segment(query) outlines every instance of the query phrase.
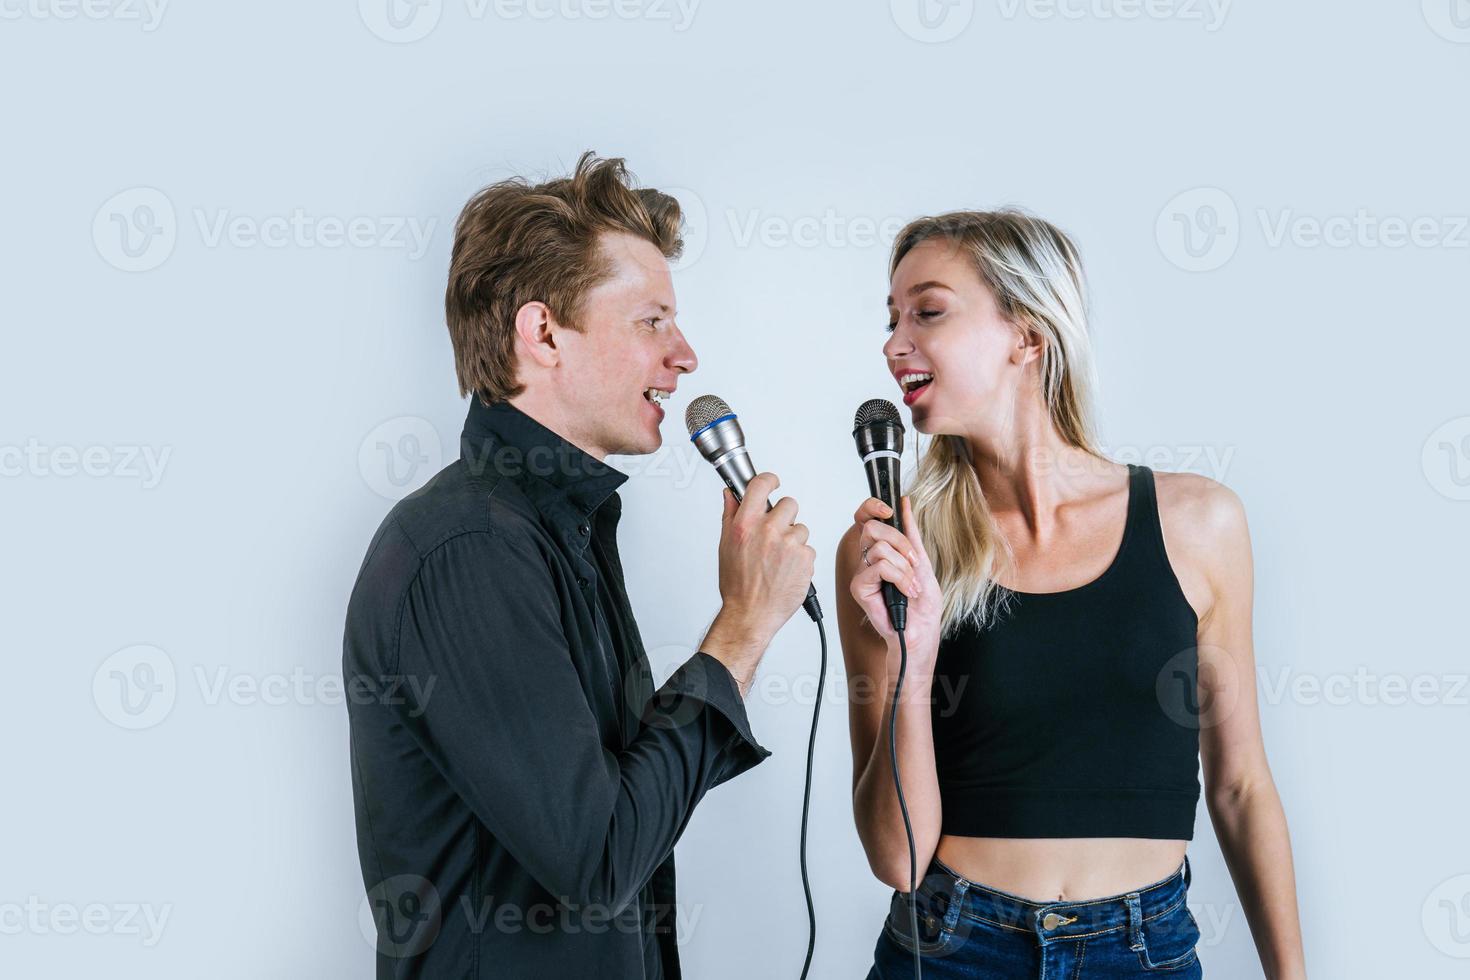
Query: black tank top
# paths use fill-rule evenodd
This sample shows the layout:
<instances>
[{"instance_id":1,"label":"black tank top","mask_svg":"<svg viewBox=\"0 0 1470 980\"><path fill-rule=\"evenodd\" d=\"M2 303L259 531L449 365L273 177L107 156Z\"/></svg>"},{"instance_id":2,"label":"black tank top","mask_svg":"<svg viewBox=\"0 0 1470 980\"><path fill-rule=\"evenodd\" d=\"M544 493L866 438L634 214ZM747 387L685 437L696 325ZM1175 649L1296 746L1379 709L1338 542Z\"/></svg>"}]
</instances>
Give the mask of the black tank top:
<instances>
[{"instance_id":1,"label":"black tank top","mask_svg":"<svg viewBox=\"0 0 1470 980\"><path fill-rule=\"evenodd\" d=\"M1191 839L1199 794L1196 618L1166 557L1152 472L1147 466L1129 464L1129 500L1121 547L1103 575L1079 588L1053 593L1010 592L1008 609L981 631L969 626L939 645L932 706L936 764L943 809L942 833L963 836L1027 838L1092 837Z\"/></svg>"}]
</instances>

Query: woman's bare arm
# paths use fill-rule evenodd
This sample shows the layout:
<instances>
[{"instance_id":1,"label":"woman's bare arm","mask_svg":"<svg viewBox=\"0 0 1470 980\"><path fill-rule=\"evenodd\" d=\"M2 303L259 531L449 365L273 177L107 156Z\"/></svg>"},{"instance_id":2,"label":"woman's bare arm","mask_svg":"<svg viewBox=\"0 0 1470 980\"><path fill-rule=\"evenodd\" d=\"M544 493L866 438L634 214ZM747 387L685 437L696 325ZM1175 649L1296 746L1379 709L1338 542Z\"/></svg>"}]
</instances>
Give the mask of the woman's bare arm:
<instances>
[{"instance_id":1,"label":"woman's bare arm","mask_svg":"<svg viewBox=\"0 0 1470 980\"><path fill-rule=\"evenodd\" d=\"M1269 980L1297 980L1306 976L1289 835L1284 810L1268 765L1260 728L1252 635L1253 565L1246 515L1238 497L1228 488L1201 477L1174 478L1169 492L1160 494L1160 508L1171 513L1165 529L1174 533L1169 547L1185 554L1209 593L1209 604L1198 625L1200 734L1207 807L1258 951L1264 973Z\"/></svg>"},{"instance_id":2,"label":"woman's bare arm","mask_svg":"<svg viewBox=\"0 0 1470 980\"><path fill-rule=\"evenodd\" d=\"M891 887L906 892L909 886L909 853L889 755L888 731L899 660L896 638L882 636L869 620L869 611L853 596L853 582L862 567L860 554L862 530L861 519L841 538L836 557L837 618L848 682L850 735L853 755L853 804L857 830L874 874ZM917 876L921 878L938 844L941 824L941 806L935 766L930 705L935 639L926 621L934 618L927 605L938 602L938 585L924 584L933 594L910 597L909 660L896 722L899 768L914 836ZM915 568L899 561L908 574L922 577L928 556ZM870 549L870 560L882 565L883 545ZM883 509L858 512L858 516L888 513ZM891 633L883 610L885 632Z\"/></svg>"}]
</instances>

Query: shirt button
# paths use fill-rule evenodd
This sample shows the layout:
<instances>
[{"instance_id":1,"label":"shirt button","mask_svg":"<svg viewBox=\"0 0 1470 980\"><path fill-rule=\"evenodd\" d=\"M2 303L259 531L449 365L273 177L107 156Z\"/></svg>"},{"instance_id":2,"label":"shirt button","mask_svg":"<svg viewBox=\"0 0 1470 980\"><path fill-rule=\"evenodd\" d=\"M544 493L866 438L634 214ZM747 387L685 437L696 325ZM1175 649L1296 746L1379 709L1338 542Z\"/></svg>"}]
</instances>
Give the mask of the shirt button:
<instances>
[{"instance_id":1,"label":"shirt button","mask_svg":"<svg viewBox=\"0 0 1470 980\"><path fill-rule=\"evenodd\" d=\"M577 581L578 587L585 588L589 584L589 580L584 577L578 577Z\"/></svg>"},{"instance_id":2,"label":"shirt button","mask_svg":"<svg viewBox=\"0 0 1470 980\"><path fill-rule=\"evenodd\" d=\"M590 531L589 525L585 524L578 525L578 533L584 537L588 535Z\"/></svg>"}]
</instances>

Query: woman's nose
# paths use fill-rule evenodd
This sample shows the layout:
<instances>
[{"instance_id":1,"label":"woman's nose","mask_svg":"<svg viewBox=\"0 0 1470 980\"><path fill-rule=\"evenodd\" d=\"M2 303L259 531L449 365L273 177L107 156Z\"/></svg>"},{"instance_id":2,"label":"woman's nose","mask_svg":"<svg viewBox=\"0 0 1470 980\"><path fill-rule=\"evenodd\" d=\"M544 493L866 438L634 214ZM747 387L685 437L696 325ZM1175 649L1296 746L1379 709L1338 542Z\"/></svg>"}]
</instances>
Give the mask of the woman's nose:
<instances>
[{"instance_id":1,"label":"woman's nose","mask_svg":"<svg viewBox=\"0 0 1470 980\"><path fill-rule=\"evenodd\" d=\"M891 359L904 354L912 352L913 347L908 335L907 329L901 318L882 347L882 351L886 357Z\"/></svg>"}]
</instances>

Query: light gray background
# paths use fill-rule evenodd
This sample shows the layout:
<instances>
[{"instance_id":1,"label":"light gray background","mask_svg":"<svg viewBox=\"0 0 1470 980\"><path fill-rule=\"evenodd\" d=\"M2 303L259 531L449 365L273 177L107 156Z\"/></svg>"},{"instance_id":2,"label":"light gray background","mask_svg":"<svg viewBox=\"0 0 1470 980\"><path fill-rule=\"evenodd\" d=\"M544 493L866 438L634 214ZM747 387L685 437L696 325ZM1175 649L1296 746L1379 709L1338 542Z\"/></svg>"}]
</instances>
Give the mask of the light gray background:
<instances>
[{"instance_id":1,"label":"light gray background","mask_svg":"<svg viewBox=\"0 0 1470 980\"><path fill-rule=\"evenodd\" d=\"M717 480L684 442L680 416L694 394L718 392L740 411L759 466L779 472L822 552L819 590L833 609L830 554L865 489L847 433L860 400L895 393L881 357L886 248L898 223L925 211L1022 203L1078 239L1092 281L1103 437L1117 458L1209 474L1238 491L1250 517L1257 571L1256 642L1267 747L1291 824L1309 964L1315 978L1463 977L1470 957L1470 858L1466 845L1465 555L1470 544L1470 394L1466 390L1466 92L1470 10L1464 0L1369 4L967 0L806 4L653 0L442 0L316 4L2 0L0 25L5 135L0 443L6 684L0 967L7 976L326 977L368 975L338 670L345 601L369 536L391 503L453 454L462 417L441 306L453 217L474 189L510 173L563 173L583 148L626 156L644 184L674 188L691 211L690 255L676 276L683 326L703 363L673 401L660 455L626 461L624 556L642 631L661 675L690 652L716 608ZM693 978L796 976L807 939L796 854L803 758L817 656L813 627L799 615L772 645L749 711L772 760L706 798L680 844L686 973ZM850 819L847 733L835 642L816 771L811 858L821 926L817 976L862 976L888 895L869 874ZM1249 933L1203 808L1191 852L1207 976L1258 977Z\"/></svg>"}]
</instances>

